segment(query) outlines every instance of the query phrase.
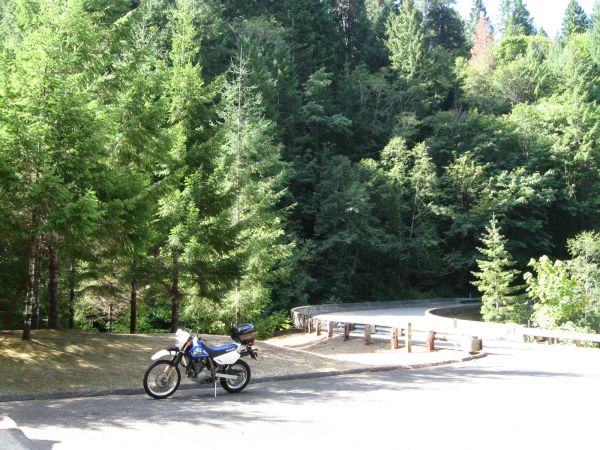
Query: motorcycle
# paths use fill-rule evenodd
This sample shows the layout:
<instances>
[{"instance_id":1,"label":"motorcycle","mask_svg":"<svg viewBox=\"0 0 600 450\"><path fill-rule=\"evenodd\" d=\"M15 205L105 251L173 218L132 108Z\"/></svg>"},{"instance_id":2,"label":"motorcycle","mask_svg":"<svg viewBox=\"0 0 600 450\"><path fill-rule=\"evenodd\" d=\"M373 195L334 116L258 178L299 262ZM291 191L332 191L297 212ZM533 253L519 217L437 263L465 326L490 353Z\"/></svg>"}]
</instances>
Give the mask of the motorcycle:
<instances>
[{"instance_id":1,"label":"motorcycle","mask_svg":"<svg viewBox=\"0 0 600 450\"><path fill-rule=\"evenodd\" d=\"M182 330L178 330L175 336L177 345L168 347L155 353L151 358L154 362L145 371L143 382L145 392L150 396L156 399L164 399L173 394L179 386L181 379L181 373L179 366L184 367L186 376L199 383L215 384L215 396L217 380L228 393L237 393L242 391L250 381L251 373L249 365L239 357L250 356L254 359L258 359L258 352L255 347L256 329L251 323L240 326L231 328L231 336L233 343L212 347L203 342L198 334L193 338L189 332Z\"/></svg>"}]
</instances>

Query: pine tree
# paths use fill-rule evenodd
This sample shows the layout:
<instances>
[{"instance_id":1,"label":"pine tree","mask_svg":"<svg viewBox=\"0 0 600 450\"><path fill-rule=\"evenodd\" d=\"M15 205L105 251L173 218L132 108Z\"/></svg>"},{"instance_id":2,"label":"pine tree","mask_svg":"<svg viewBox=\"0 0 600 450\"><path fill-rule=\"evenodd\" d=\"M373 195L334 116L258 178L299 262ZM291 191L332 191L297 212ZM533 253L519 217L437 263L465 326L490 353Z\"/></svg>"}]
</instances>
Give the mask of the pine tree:
<instances>
[{"instance_id":1,"label":"pine tree","mask_svg":"<svg viewBox=\"0 0 600 450\"><path fill-rule=\"evenodd\" d=\"M514 284L519 273L516 269L512 269L515 263L511 259L510 255L506 248L507 241L500 231L497 219L493 216L482 239L483 247L477 248L484 258L476 260L479 271L472 273L477 280L471 283L476 286L481 294L483 303L481 311L484 320L496 322L522 322L526 303L522 296L518 294L523 288Z\"/></svg>"},{"instance_id":2,"label":"pine tree","mask_svg":"<svg viewBox=\"0 0 600 450\"><path fill-rule=\"evenodd\" d=\"M509 23L511 19L513 12L514 7L513 4L513 0L501 0L499 8L499 24L498 28L501 33L505 35L509 27Z\"/></svg>"},{"instance_id":3,"label":"pine tree","mask_svg":"<svg viewBox=\"0 0 600 450\"><path fill-rule=\"evenodd\" d=\"M505 35L531 35L535 34L535 30L531 16L523 0L514 0L511 17L510 17Z\"/></svg>"},{"instance_id":4,"label":"pine tree","mask_svg":"<svg viewBox=\"0 0 600 450\"><path fill-rule=\"evenodd\" d=\"M239 324L242 317L247 320L261 311L270 298L269 281L273 268L278 261L287 256L286 247L281 240L283 232L283 214L277 207L284 193L284 183L288 174L286 165L281 161L281 146L276 143L274 123L264 118L261 96L249 82L248 64L241 45L239 53L229 72L229 78L223 93L223 108L221 115L223 131L219 169L225 176L224 181L232 200L229 215L234 245L233 258L237 266L234 289L226 295L235 312L235 321ZM224 318L231 321L232 317Z\"/></svg>"},{"instance_id":5,"label":"pine tree","mask_svg":"<svg viewBox=\"0 0 600 450\"><path fill-rule=\"evenodd\" d=\"M386 32L386 44L390 53L391 66L398 71L402 76L409 80L419 78L424 76L423 71L427 64L427 44L426 31L424 26L423 17L413 0L404 0L402 4L399 14L392 14L388 20Z\"/></svg>"},{"instance_id":6,"label":"pine tree","mask_svg":"<svg viewBox=\"0 0 600 450\"><path fill-rule=\"evenodd\" d=\"M12 164L25 187L16 195L22 195L24 223L23 231L28 243L28 290L23 338L28 340L31 323L31 303L35 289L32 285L39 270L39 249L45 247L48 254L48 323L51 328L59 327L58 289L60 256L67 243L78 244L91 238L98 226L100 215L97 191L101 189L106 171L105 160L106 127L103 118L103 108L98 102L100 69L106 62L101 51L101 32L85 9L84 1L63 2L48 1L43 8L19 8L18 35L11 50L14 58L6 92L11 107L4 116L7 135L11 136L12 144L9 148Z\"/></svg>"},{"instance_id":7,"label":"pine tree","mask_svg":"<svg viewBox=\"0 0 600 450\"><path fill-rule=\"evenodd\" d=\"M198 48L194 23L197 13L192 0L178 0L169 23L173 34L170 55L171 65L167 91L169 96L170 147L163 171L166 177L163 195L159 202L160 229L162 254L165 266L169 268L170 276L168 281L171 306L171 331L175 332L179 325L180 304L183 297L181 279L189 269L190 256L182 258L183 253L198 242L198 236L205 232L203 249L208 253L214 249L213 235L204 228L211 220L204 216L220 215L221 205L214 205L222 200L222 196L210 190L215 187L207 178L214 164L210 159L214 154L205 144L214 132L210 124L215 118L208 106L216 95L214 86L205 84L201 74L201 67L197 57ZM203 285L207 291L214 280L207 277ZM195 280L201 279L200 269L196 268ZM205 264L210 266L210 262L206 259Z\"/></svg>"},{"instance_id":8,"label":"pine tree","mask_svg":"<svg viewBox=\"0 0 600 450\"><path fill-rule=\"evenodd\" d=\"M480 16L482 12L489 24L489 19L486 8L482 0L472 0L472 6L470 12L469 19L467 25L467 33L471 42L476 32L476 28L480 20Z\"/></svg>"},{"instance_id":9,"label":"pine tree","mask_svg":"<svg viewBox=\"0 0 600 450\"><path fill-rule=\"evenodd\" d=\"M589 28L590 22L584 10L576 0L570 0L569 5L568 3L564 16L561 31L562 38L567 39L573 34L586 32Z\"/></svg>"},{"instance_id":10,"label":"pine tree","mask_svg":"<svg viewBox=\"0 0 600 450\"><path fill-rule=\"evenodd\" d=\"M464 54L466 47L466 40L463 21L459 14L454 7L457 0L421 0L423 4L424 27L429 34L430 45L434 46L438 46L454 54Z\"/></svg>"}]
</instances>

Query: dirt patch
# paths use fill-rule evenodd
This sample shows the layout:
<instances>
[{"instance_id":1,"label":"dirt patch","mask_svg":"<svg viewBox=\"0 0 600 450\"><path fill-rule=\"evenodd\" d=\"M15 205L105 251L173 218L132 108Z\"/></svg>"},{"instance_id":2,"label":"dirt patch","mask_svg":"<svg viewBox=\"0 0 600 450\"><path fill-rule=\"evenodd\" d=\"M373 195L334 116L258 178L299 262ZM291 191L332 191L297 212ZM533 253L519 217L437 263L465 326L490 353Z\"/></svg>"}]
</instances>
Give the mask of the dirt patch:
<instances>
[{"instance_id":1,"label":"dirt patch","mask_svg":"<svg viewBox=\"0 0 600 450\"><path fill-rule=\"evenodd\" d=\"M32 342L21 341L21 331L0 331L0 395L19 394L91 391L125 388L141 388L144 371L151 362L150 357L153 353L175 343L173 334L132 335L91 333L64 330L58 331L41 330L32 332ZM311 372L325 372L381 365L408 365L434 363L458 358L461 354L447 349L428 353L423 346L414 345L412 353L408 354L405 349L391 350L387 339L381 340L375 339L372 345L366 345L361 338L353 337L348 341L344 341L342 336L329 337L300 333L280 337L257 343L260 360L244 359L250 364L253 377L283 376ZM204 341L215 346L232 341L226 336L203 335ZM182 383L193 383L183 375Z\"/></svg>"},{"instance_id":2,"label":"dirt patch","mask_svg":"<svg viewBox=\"0 0 600 450\"><path fill-rule=\"evenodd\" d=\"M314 333L299 333L268 339L265 343L283 348L293 349L301 352L339 361L371 366L386 365L407 365L433 363L456 358L461 354L448 346L440 348L433 352L429 352L418 340L412 347L411 353L407 353L403 345L398 349L391 349L389 338L384 336L374 336L372 344L366 345L365 340L357 336L353 336L346 342L342 335L337 334L330 338L325 334L318 336Z\"/></svg>"}]
</instances>

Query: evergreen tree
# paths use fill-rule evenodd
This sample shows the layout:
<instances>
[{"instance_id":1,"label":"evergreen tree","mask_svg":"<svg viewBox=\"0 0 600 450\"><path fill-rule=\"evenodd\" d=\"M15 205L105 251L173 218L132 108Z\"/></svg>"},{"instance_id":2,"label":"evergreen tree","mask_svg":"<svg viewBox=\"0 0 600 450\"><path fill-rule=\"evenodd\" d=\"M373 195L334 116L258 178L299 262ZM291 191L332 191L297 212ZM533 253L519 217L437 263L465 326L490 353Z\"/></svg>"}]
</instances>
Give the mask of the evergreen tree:
<instances>
[{"instance_id":1,"label":"evergreen tree","mask_svg":"<svg viewBox=\"0 0 600 450\"><path fill-rule=\"evenodd\" d=\"M489 24L489 19L486 8L482 0L472 0L472 4L467 25L467 33L470 41L472 40L476 30L477 25L480 20L481 12L483 14Z\"/></svg>"},{"instance_id":2,"label":"evergreen tree","mask_svg":"<svg viewBox=\"0 0 600 450\"><path fill-rule=\"evenodd\" d=\"M498 29L504 36L507 32L514 8L514 0L501 0L499 7L499 20Z\"/></svg>"},{"instance_id":3,"label":"evergreen tree","mask_svg":"<svg viewBox=\"0 0 600 450\"><path fill-rule=\"evenodd\" d=\"M535 34L535 29L533 25L533 21L527 8L523 0L514 0L511 17L510 18L506 30L505 35L531 35Z\"/></svg>"},{"instance_id":4,"label":"evergreen tree","mask_svg":"<svg viewBox=\"0 0 600 450\"><path fill-rule=\"evenodd\" d=\"M476 260L479 271L472 273L476 279L473 283L481 293L483 305L481 311L484 320L496 322L512 322L521 323L526 317L524 316L526 304L525 299L519 293L523 288L514 284L519 273L517 269L512 269L514 264L506 248L506 240L500 231L497 220L494 215L482 239L483 247L477 248L484 258Z\"/></svg>"},{"instance_id":5,"label":"evergreen tree","mask_svg":"<svg viewBox=\"0 0 600 450\"><path fill-rule=\"evenodd\" d=\"M221 115L223 122L221 153L218 170L223 174L226 188L230 193L232 201L229 213L234 246L232 256L237 266L235 286L226 298L235 313L235 321L239 324L242 317L248 320L260 312L270 300L270 283L272 279L272 270L281 259L288 256L286 246L282 240L284 216L277 206L285 193L284 186L288 174L287 169L281 158L281 146L276 143L274 124L265 118L260 96L248 82L250 78L242 46L240 52L230 71L230 80L226 83L223 95L223 109ZM231 316L225 319L233 321Z\"/></svg>"},{"instance_id":6,"label":"evergreen tree","mask_svg":"<svg viewBox=\"0 0 600 450\"><path fill-rule=\"evenodd\" d=\"M14 41L11 75L7 80L6 99L10 101L10 108L5 116L7 132L11 137L10 156L15 171L22 180L26 180L25 186L17 195L23 195L23 230L29 243L28 266L29 281L23 338L28 339L31 326L31 306L34 290L33 284L39 260L38 250L45 247L48 255L48 323L51 328L59 327L58 285L61 249L66 242L91 239L101 217L99 198L104 176L107 171L104 163L106 134L102 108L97 102L99 70L105 62L102 58L100 31L86 12L82 1L74 1L64 5L60 2L46 2L43 8L20 9L20 24L27 27L19 30L19 39Z\"/></svg>"},{"instance_id":7,"label":"evergreen tree","mask_svg":"<svg viewBox=\"0 0 600 450\"><path fill-rule=\"evenodd\" d=\"M578 0L570 0L567 6L564 16L561 31L561 35L564 39L568 39L572 34L579 33L583 33L588 30L590 23L589 19L583 9L577 1Z\"/></svg>"},{"instance_id":8,"label":"evergreen tree","mask_svg":"<svg viewBox=\"0 0 600 450\"><path fill-rule=\"evenodd\" d=\"M386 31L386 43L390 56L392 68L398 71L400 75L409 80L425 76L424 70L427 66L427 39L422 14L416 6L413 0L405 0L402 3L399 13L391 15L388 21Z\"/></svg>"},{"instance_id":9,"label":"evergreen tree","mask_svg":"<svg viewBox=\"0 0 600 450\"><path fill-rule=\"evenodd\" d=\"M197 13L192 0L178 0L170 21L173 36L172 40L170 77L168 81L170 136L171 147L163 171L165 178L162 197L159 201L160 231L163 265L169 268L169 296L171 304L171 329L174 333L179 325L180 304L182 299L182 277L189 269L191 263L188 257L182 259L182 255L189 245L197 242L198 236L204 234L205 250L208 254L214 248L216 236L204 227L213 223L218 230L220 222L201 215L221 217L223 195L214 191L221 189L208 177L215 163L211 159L214 155L205 144L215 132L210 123L216 118L208 106L216 94L214 85L205 85L201 75L201 69L197 56L198 47L195 41L195 29L193 25ZM206 292L216 281L207 276L202 285ZM201 278L200 269L196 269L196 280ZM222 236L224 247L229 240ZM211 265L208 259L205 264Z\"/></svg>"},{"instance_id":10,"label":"evergreen tree","mask_svg":"<svg viewBox=\"0 0 600 450\"><path fill-rule=\"evenodd\" d=\"M457 0L421 0L424 20L424 27L430 35L430 45L437 46L449 51L453 54L460 55L466 53L466 40L463 21L459 14L454 7Z\"/></svg>"}]
</instances>

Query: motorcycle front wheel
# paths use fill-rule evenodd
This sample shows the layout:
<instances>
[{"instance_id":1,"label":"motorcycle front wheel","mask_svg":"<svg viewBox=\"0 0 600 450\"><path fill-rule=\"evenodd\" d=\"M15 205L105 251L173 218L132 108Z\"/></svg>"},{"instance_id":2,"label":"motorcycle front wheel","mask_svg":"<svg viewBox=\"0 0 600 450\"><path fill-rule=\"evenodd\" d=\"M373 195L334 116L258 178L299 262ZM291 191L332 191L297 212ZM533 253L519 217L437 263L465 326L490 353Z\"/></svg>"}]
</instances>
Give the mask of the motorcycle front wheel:
<instances>
[{"instance_id":1,"label":"motorcycle front wheel","mask_svg":"<svg viewBox=\"0 0 600 450\"><path fill-rule=\"evenodd\" d=\"M236 379L224 378L220 379L221 386L228 392L233 393L237 393L242 391L246 387L249 382L251 377L251 373L249 365L244 360L239 360L233 364L229 365L225 373L229 375L236 375Z\"/></svg>"},{"instance_id":2,"label":"motorcycle front wheel","mask_svg":"<svg viewBox=\"0 0 600 450\"><path fill-rule=\"evenodd\" d=\"M149 366L144 375L143 384L145 392L150 396L156 399L163 399L168 397L176 391L181 381L181 375L179 369L175 363L167 360L158 360Z\"/></svg>"}]
</instances>

